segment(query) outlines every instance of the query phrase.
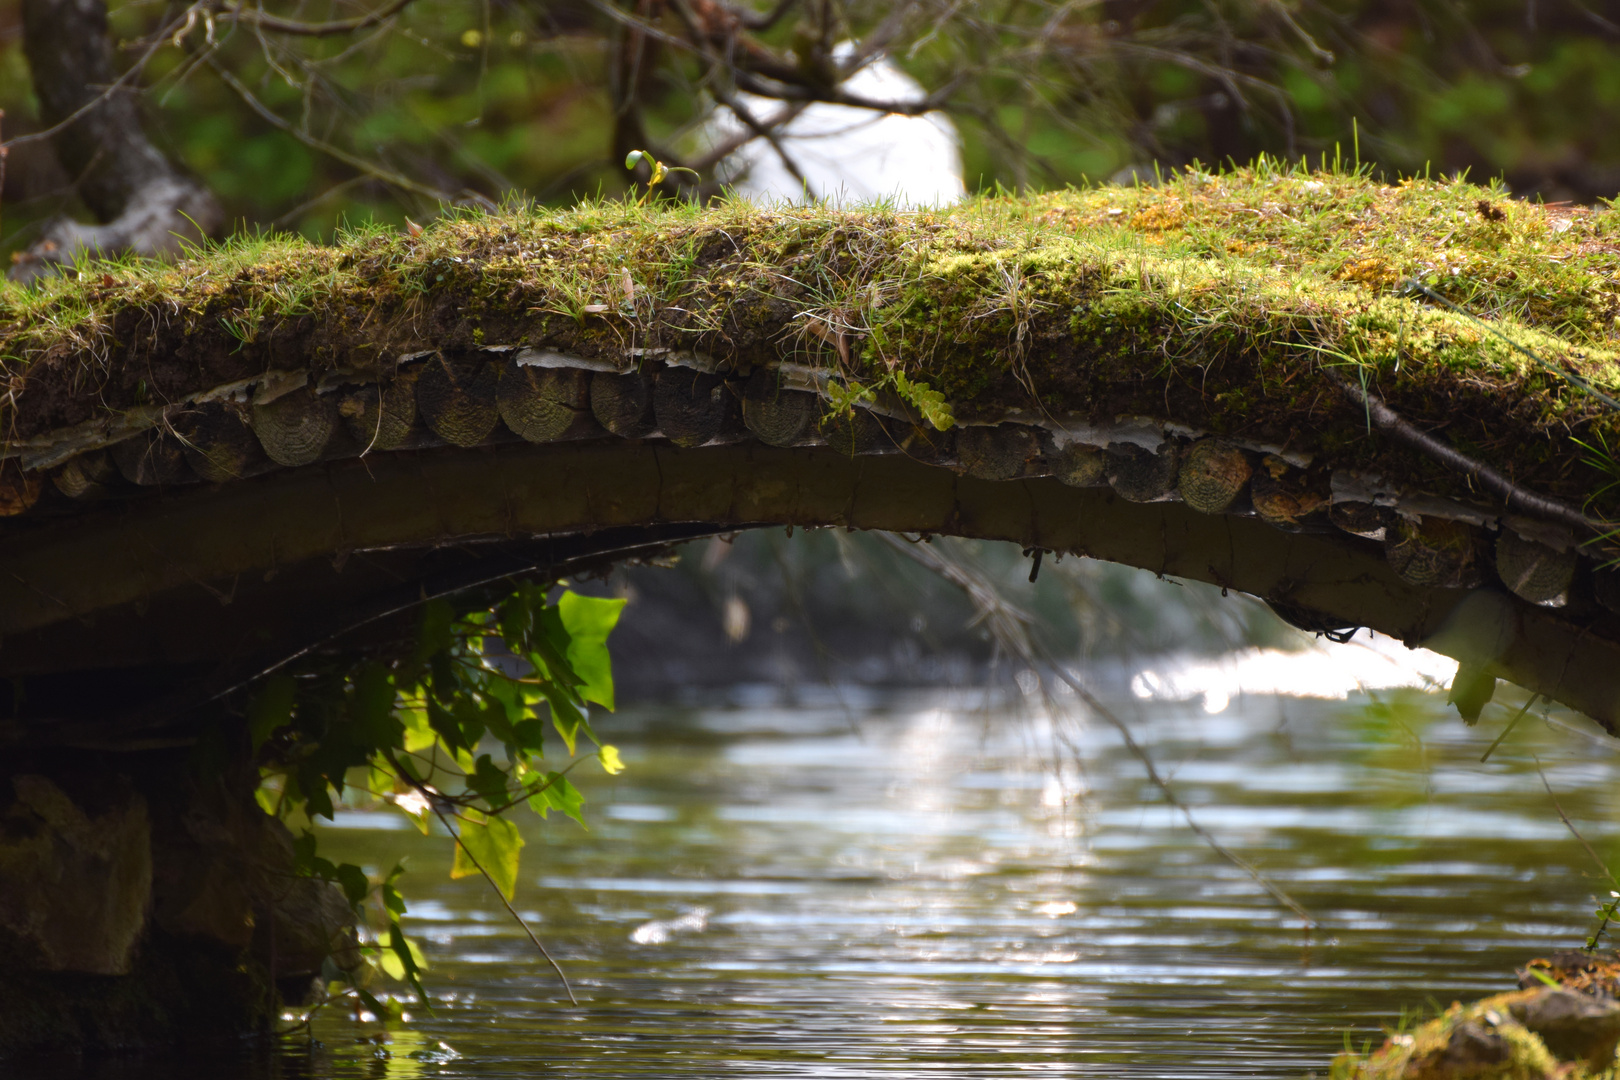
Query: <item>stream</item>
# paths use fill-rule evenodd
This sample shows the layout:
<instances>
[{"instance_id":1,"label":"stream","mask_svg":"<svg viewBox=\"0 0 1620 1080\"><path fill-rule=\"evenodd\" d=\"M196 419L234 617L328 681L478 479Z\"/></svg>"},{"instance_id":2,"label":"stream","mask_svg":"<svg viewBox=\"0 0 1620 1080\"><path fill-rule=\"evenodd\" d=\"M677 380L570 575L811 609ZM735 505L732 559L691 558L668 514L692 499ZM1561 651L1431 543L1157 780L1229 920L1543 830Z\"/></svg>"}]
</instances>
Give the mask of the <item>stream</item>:
<instances>
[{"instance_id":1,"label":"stream","mask_svg":"<svg viewBox=\"0 0 1620 1080\"><path fill-rule=\"evenodd\" d=\"M1493 705L1477 728L1466 728L1438 695L1397 688L1340 701L1253 695L1172 701L1109 698L1201 824L1310 911L1313 930L1200 840L1166 804L1109 725L1044 719L1038 700L968 691L890 696L742 688L726 703L700 708L634 707L598 724L629 767L611 778L591 762L577 770L589 826L522 815L528 841L516 904L564 967L581 1004L571 1008L558 979L478 878L450 881L447 841L419 836L397 813L351 810L323 829L323 852L382 870L409 855L407 928L425 949L434 1004L401 1027L334 1013L317 1018L316 1042L209 1060L210 1077L912 1077L985 1076L1302 1077L1325 1073L1333 1053L1410 1013L1512 987L1513 969L1535 954L1580 945L1609 886L1554 811L1542 775L1582 833L1603 854L1617 853L1617 753L1582 728L1530 714L1486 765L1478 761L1511 712ZM173 1062L115 1059L62 1065L52 1078L173 1076Z\"/></svg>"}]
</instances>

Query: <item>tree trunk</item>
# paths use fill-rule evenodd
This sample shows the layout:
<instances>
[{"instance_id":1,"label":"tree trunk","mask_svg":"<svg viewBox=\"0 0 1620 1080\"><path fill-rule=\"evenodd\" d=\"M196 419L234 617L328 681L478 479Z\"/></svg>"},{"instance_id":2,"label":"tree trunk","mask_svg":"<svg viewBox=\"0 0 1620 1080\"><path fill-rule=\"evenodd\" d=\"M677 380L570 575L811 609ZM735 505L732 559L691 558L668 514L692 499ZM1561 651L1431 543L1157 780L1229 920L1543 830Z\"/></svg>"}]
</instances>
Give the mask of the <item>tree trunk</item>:
<instances>
[{"instance_id":1,"label":"tree trunk","mask_svg":"<svg viewBox=\"0 0 1620 1080\"><path fill-rule=\"evenodd\" d=\"M27 55L44 125L64 125L52 140L63 169L75 178L77 193L100 224L88 225L62 216L47 224L43 234L11 271L13 279L29 281L86 251L106 256L126 253L159 257L177 252L183 242L199 240L222 226L224 215L216 200L200 183L176 169L145 137L133 84L116 87L105 0L24 0L22 10Z\"/></svg>"}]
</instances>

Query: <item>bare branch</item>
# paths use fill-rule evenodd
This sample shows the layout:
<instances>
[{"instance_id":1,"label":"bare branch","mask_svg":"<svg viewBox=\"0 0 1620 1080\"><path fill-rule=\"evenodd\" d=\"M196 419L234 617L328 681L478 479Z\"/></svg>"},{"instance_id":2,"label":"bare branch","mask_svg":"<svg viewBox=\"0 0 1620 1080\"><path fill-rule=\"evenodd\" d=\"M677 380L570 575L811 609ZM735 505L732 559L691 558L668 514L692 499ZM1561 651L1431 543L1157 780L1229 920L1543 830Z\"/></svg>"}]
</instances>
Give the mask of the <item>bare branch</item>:
<instances>
[{"instance_id":1,"label":"bare branch","mask_svg":"<svg viewBox=\"0 0 1620 1080\"><path fill-rule=\"evenodd\" d=\"M255 96L253 92L211 56L207 62L218 76L261 118L305 144L389 185L441 202L454 202L455 196L424 184L316 138L278 115Z\"/></svg>"},{"instance_id":2,"label":"bare branch","mask_svg":"<svg viewBox=\"0 0 1620 1080\"><path fill-rule=\"evenodd\" d=\"M1165 801L1181 815L1188 828L1214 852L1245 873L1280 904L1304 920L1307 931L1316 925L1308 910L1251 863L1228 848L1204 828L1158 770L1149 752L1136 740L1128 725L1034 641L1029 629L1034 617L1010 604L989 580L969 567L925 545L908 543L889 533L878 534L898 552L928 568L965 592L999 645L1030 668L1048 670L1069 687L1094 715L1099 716L1117 731L1128 751L1136 758Z\"/></svg>"},{"instance_id":3,"label":"bare branch","mask_svg":"<svg viewBox=\"0 0 1620 1080\"><path fill-rule=\"evenodd\" d=\"M382 8L363 16L317 23L308 23L272 15L259 8L246 8L232 0L226 0L219 8L230 20L276 33L294 36L314 37L343 35L367 29L395 16L408 7L412 0L394 0Z\"/></svg>"},{"instance_id":4,"label":"bare branch","mask_svg":"<svg viewBox=\"0 0 1620 1080\"><path fill-rule=\"evenodd\" d=\"M750 129L735 134L714 144L706 153L688 163L688 167L701 172L710 169L759 136L754 130ZM778 130L799 115L808 107L805 102L784 107L758 122L769 130Z\"/></svg>"},{"instance_id":5,"label":"bare branch","mask_svg":"<svg viewBox=\"0 0 1620 1080\"><path fill-rule=\"evenodd\" d=\"M879 113L918 116L944 108L954 93L970 76L966 73L959 73L943 86L919 101L879 101L833 88L816 88L805 85L763 81L747 72L739 70L735 76L739 87L758 96L789 102L815 103L820 102L864 109Z\"/></svg>"},{"instance_id":6,"label":"bare branch","mask_svg":"<svg viewBox=\"0 0 1620 1080\"><path fill-rule=\"evenodd\" d=\"M808 181L778 136L776 128L763 125L748 107L723 85L726 65L714 52L709 43L701 37L695 17L685 0L672 0L672 5L694 41L699 43L705 57L710 65L710 75L714 77L711 88L717 99L731 111L744 125L769 143L790 175L799 183L806 197L815 198Z\"/></svg>"},{"instance_id":7,"label":"bare branch","mask_svg":"<svg viewBox=\"0 0 1620 1080\"><path fill-rule=\"evenodd\" d=\"M115 80L105 84L102 90L70 113L42 130L15 137L0 144L0 148L6 149L48 139L65 130L121 91L141 74L145 66L168 39L168 35L182 26L187 17L183 15L171 22L153 37L146 50L133 65ZM195 10L196 4L188 12Z\"/></svg>"},{"instance_id":8,"label":"bare branch","mask_svg":"<svg viewBox=\"0 0 1620 1080\"><path fill-rule=\"evenodd\" d=\"M396 772L407 779L428 801L436 816L462 852L489 885L510 915L523 930L531 942L547 961L559 977L571 1003L577 1007L578 1001L564 971L522 917L513 907L489 873L462 842L461 838L439 806L439 796L420 782L414 782L409 773L399 768L396 761Z\"/></svg>"},{"instance_id":9,"label":"bare branch","mask_svg":"<svg viewBox=\"0 0 1620 1080\"><path fill-rule=\"evenodd\" d=\"M86 251L104 255L127 252L145 257L173 254L184 242L202 239L222 226L224 214L211 193L199 182L177 169L146 137L135 98L125 90L153 51L115 80L105 0L23 0L25 48L41 110L61 165L77 177L77 194L102 224L87 225L62 216L49 224L40 239L13 267L10 277L27 282Z\"/></svg>"},{"instance_id":10,"label":"bare branch","mask_svg":"<svg viewBox=\"0 0 1620 1080\"><path fill-rule=\"evenodd\" d=\"M778 0L777 4L768 12L762 13L725 6L738 20L740 24L748 29L756 31L768 30L778 22L798 4L799 0Z\"/></svg>"},{"instance_id":11,"label":"bare branch","mask_svg":"<svg viewBox=\"0 0 1620 1080\"><path fill-rule=\"evenodd\" d=\"M805 198L813 200L816 196L805 176L782 142L776 126L763 123L733 94L717 92L716 96L755 136L766 140L775 152L786 170L801 186Z\"/></svg>"},{"instance_id":12,"label":"bare branch","mask_svg":"<svg viewBox=\"0 0 1620 1080\"><path fill-rule=\"evenodd\" d=\"M1591 519L1577 509L1556 499L1521 487L1493 468L1462 453L1442 440L1419 429L1396 413L1378 397L1335 372L1327 371L1326 375L1350 401L1364 407L1372 424L1396 440L1449 468L1478 482L1481 486L1502 498L1510 507L1532 516L1570 526L1582 534L1603 533L1613 526Z\"/></svg>"}]
</instances>

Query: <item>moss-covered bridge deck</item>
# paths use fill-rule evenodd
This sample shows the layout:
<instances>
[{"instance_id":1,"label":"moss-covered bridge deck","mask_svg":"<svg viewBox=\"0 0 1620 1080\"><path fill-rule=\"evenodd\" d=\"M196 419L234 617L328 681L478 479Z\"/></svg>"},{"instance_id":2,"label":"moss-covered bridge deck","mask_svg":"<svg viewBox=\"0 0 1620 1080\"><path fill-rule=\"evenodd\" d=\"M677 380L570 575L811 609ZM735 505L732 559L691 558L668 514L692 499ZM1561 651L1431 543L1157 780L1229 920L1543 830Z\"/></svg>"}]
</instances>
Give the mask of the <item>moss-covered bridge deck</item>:
<instances>
[{"instance_id":1,"label":"moss-covered bridge deck","mask_svg":"<svg viewBox=\"0 0 1620 1080\"><path fill-rule=\"evenodd\" d=\"M369 633L426 593L476 586L526 568L574 570L698 535L755 525L836 526L984 537L1116 561L1253 593L1307 628L1367 626L1458 656L1469 672L1504 677L1614 724L1620 721L1620 578L1608 567L1616 416L1620 227L1609 213L1532 206L1462 183L1380 186L1360 177L1261 169L1223 176L1191 174L1157 189L1101 189L932 212L647 208L621 204L443 220L419 235L362 231L329 248L264 238L197 253L174 267L87 265L75 279L4 294L0 338L8 383L0 481L0 675L44 685L92 667L110 689L154 671L208 672L196 685L225 688L291 651ZM66 720L38 703L4 730L10 740L104 742L159 718Z\"/></svg>"}]
</instances>

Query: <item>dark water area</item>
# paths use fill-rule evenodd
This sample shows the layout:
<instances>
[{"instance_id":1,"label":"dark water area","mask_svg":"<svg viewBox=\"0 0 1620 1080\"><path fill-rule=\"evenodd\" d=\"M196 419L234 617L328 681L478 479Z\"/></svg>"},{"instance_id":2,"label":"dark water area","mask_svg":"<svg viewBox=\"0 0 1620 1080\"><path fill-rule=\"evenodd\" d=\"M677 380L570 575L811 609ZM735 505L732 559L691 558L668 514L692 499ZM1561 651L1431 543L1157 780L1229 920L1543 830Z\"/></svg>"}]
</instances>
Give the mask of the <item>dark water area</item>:
<instances>
[{"instance_id":1,"label":"dark water area","mask_svg":"<svg viewBox=\"0 0 1620 1080\"><path fill-rule=\"evenodd\" d=\"M445 839L421 837L394 814L348 811L323 832L326 853L382 869L409 854L407 927L425 947L435 1010L401 1026L331 1013L316 1020L317 1040L236 1055L29 1065L27 1075L97 1079L197 1075L227 1078L808 1077L1300 1077L1321 1073L1346 1040L1375 1038L1401 1014L1510 988L1515 967L1539 952L1580 945L1609 886L1554 812L1532 754L1567 812L1605 856L1614 846L1619 757L1595 738L1528 718L1486 766L1477 761L1508 715L1497 706L1469 730L1434 695L1387 690L1371 703L1242 696L1214 715L1198 704L1120 702L1121 711L1204 826L1292 894L1320 925L1313 931L1187 831L1106 725L1056 726L1023 703L968 693L784 706L770 693L714 709L635 708L600 725L630 766L621 776L585 775L589 832L564 819L529 819L518 905L566 969L581 1004L570 1006L555 975L477 879L450 880Z\"/></svg>"}]
</instances>

